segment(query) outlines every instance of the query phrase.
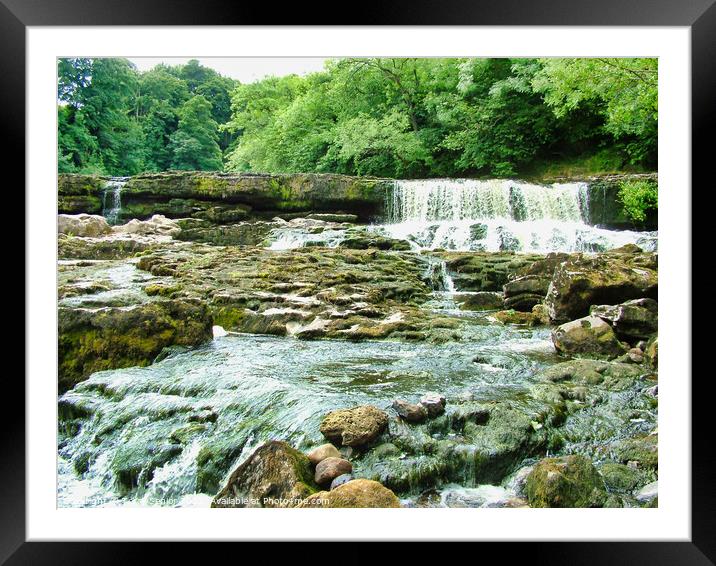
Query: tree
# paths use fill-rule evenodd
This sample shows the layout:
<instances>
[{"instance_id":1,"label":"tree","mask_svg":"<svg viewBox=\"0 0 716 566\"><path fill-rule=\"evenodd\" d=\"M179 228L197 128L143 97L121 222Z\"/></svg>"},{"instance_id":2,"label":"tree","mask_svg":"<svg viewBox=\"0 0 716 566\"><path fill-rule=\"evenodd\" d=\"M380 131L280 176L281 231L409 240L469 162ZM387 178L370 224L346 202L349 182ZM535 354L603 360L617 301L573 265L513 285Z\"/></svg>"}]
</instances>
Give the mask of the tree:
<instances>
[{"instance_id":1,"label":"tree","mask_svg":"<svg viewBox=\"0 0 716 566\"><path fill-rule=\"evenodd\" d=\"M545 101L559 118L586 106L596 106L604 117L604 129L616 139L623 142L632 162L656 163L658 114L658 60L645 58L584 58L580 59L542 59L542 70L534 76L533 85L535 91L543 94Z\"/></svg>"},{"instance_id":2,"label":"tree","mask_svg":"<svg viewBox=\"0 0 716 566\"><path fill-rule=\"evenodd\" d=\"M173 155L172 168L188 170L222 170L222 154L217 142L218 132L218 126L211 116L211 105L202 95L195 95L186 102L179 111L179 121L177 130L171 137L170 147Z\"/></svg>"}]
</instances>

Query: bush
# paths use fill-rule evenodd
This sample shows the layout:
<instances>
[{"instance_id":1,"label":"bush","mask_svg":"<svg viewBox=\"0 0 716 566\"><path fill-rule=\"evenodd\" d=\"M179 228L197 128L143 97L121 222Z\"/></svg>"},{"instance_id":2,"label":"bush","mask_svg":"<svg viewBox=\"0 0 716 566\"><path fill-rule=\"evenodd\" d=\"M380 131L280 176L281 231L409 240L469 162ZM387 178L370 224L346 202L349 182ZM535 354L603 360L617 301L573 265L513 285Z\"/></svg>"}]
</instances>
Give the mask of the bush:
<instances>
[{"instance_id":1,"label":"bush","mask_svg":"<svg viewBox=\"0 0 716 566\"><path fill-rule=\"evenodd\" d=\"M648 210L656 210L658 207L658 187L656 183L646 180L631 180L620 183L620 188L618 193L618 197L623 207L625 214L632 220L636 222L645 222Z\"/></svg>"}]
</instances>

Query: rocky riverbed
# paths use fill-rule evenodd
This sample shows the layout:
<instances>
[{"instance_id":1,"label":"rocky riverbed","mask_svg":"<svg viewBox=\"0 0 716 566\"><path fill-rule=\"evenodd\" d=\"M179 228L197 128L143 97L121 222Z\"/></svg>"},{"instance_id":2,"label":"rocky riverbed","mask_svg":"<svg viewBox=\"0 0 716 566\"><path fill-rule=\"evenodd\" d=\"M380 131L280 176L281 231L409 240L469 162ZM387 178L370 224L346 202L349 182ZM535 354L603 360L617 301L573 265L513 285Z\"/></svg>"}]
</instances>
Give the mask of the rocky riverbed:
<instances>
[{"instance_id":1,"label":"rocky riverbed","mask_svg":"<svg viewBox=\"0 0 716 566\"><path fill-rule=\"evenodd\" d=\"M217 224L198 218L173 221L161 216L111 226L99 215L60 215L58 244L59 356L59 506L143 505L198 506L611 507L656 505L658 472L658 254L631 244L597 253L488 251L430 249L358 221L357 214L316 212L292 219L272 218Z\"/></svg>"}]
</instances>

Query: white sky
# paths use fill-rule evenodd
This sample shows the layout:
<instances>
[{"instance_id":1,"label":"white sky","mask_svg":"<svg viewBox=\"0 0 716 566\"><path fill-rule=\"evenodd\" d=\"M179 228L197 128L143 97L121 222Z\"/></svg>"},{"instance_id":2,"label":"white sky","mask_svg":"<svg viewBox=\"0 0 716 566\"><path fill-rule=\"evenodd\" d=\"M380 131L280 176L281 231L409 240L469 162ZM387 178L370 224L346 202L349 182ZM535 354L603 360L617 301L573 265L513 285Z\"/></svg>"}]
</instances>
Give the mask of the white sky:
<instances>
[{"instance_id":1,"label":"white sky","mask_svg":"<svg viewBox=\"0 0 716 566\"><path fill-rule=\"evenodd\" d=\"M214 69L222 75L236 79L243 83L254 82L268 76L282 76L292 74L303 75L323 69L325 58L291 58L285 57L281 58L261 57L257 58L241 57L194 57L190 58L168 57L139 57L130 59L140 71L146 71L161 63L169 65L177 65L184 64L191 59L196 59L204 66Z\"/></svg>"}]
</instances>

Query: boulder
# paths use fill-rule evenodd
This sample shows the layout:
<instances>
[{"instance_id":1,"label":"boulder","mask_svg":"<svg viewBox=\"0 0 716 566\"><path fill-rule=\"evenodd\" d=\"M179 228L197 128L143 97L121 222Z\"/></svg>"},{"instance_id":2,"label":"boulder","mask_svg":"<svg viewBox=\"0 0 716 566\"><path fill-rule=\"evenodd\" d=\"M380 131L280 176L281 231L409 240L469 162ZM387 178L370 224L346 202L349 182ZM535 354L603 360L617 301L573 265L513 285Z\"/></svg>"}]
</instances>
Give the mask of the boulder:
<instances>
[{"instance_id":1,"label":"boulder","mask_svg":"<svg viewBox=\"0 0 716 566\"><path fill-rule=\"evenodd\" d=\"M628 300L646 297L656 299L658 292L657 254L643 252L637 246L629 245L618 249L592 256L577 254L557 266L545 299L550 318L554 322L560 323L587 315L592 305L616 305Z\"/></svg>"},{"instance_id":2,"label":"boulder","mask_svg":"<svg viewBox=\"0 0 716 566\"><path fill-rule=\"evenodd\" d=\"M625 353L628 349L618 341L610 325L599 317L589 316L563 324L553 329L551 336L554 345L557 351L562 354L586 357L602 357L610 359Z\"/></svg>"},{"instance_id":3,"label":"boulder","mask_svg":"<svg viewBox=\"0 0 716 566\"><path fill-rule=\"evenodd\" d=\"M602 479L590 460L580 455L572 455L558 458L546 458L537 463L527 478L525 490L531 507L601 507L606 499L606 490Z\"/></svg>"},{"instance_id":4,"label":"boulder","mask_svg":"<svg viewBox=\"0 0 716 566\"><path fill-rule=\"evenodd\" d=\"M599 470L604 480L606 487L611 491L622 493L627 493L631 492L644 483L644 474L641 470L622 464L612 462L608 462L603 464Z\"/></svg>"},{"instance_id":5,"label":"boulder","mask_svg":"<svg viewBox=\"0 0 716 566\"><path fill-rule=\"evenodd\" d=\"M392 405L393 409L397 412L400 417L409 422L423 422L428 416L428 411L426 407L421 404L412 404L403 400L395 400Z\"/></svg>"},{"instance_id":6,"label":"boulder","mask_svg":"<svg viewBox=\"0 0 716 566\"><path fill-rule=\"evenodd\" d=\"M316 448L315 448L308 453L307 456L309 460L314 466L318 464L323 460L330 457L341 458L341 454L335 446L331 444L324 444Z\"/></svg>"},{"instance_id":7,"label":"boulder","mask_svg":"<svg viewBox=\"0 0 716 566\"><path fill-rule=\"evenodd\" d=\"M330 441L336 444L355 447L367 444L376 439L386 428L388 424L388 415L384 412L371 405L364 405L348 409L333 411L324 418L320 426L320 432Z\"/></svg>"},{"instance_id":8,"label":"boulder","mask_svg":"<svg viewBox=\"0 0 716 566\"><path fill-rule=\"evenodd\" d=\"M328 457L317 464L316 466L314 478L316 484L321 485L328 484L338 477L345 474L350 474L352 471L352 464L347 460L337 457Z\"/></svg>"},{"instance_id":9,"label":"boulder","mask_svg":"<svg viewBox=\"0 0 716 566\"><path fill-rule=\"evenodd\" d=\"M113 227L113 231L118 233L150 235L164 235L173 236L178 234L181 230L180 226L174 221L169 219L162 215L156 214L149 219L144 221L133 219L125 224Z\"/></svg>"},{"instance_id":10,"label":"boulder","mask_svg":"<svg viewBox=\"0 0 716 566\"><path fill-rule=\"evenodd\" d=\"M355 479L337 487L330 491L321 491L306 498L299 506L306 508L322 507L327 508L397 508L402 507L397 497L392 491L376 481L363 479Z\"/></svg>"},{"instance_id":11,"label":"boulder","mask_svg":"<svg viewBox=\"0 0 716 566\"><path fill-rule=\"evenodd\" d=\"M234 470L222 490L214 497L211 507L296 507L306 498L317 491L317 487L314 483L310 462L306 456L286 443L279 441L270 441L256 449L247 460Z\"/></svg>"},{"instance_id":12,"label":"boulder","mask_svg":"<svg viewBox=\"0 0 716 566\"><path fill-rule=\"evenodd\" d=\"M74 236L85 237L97 237L112 232L111 228L103 216L87 214L84 213L75 215L59 214L57 222L58 233Z\"/></svg>"},{"instance_id":13,"label":"boulder","mask_svg":"<svg viewBox=\"0 0 716 566\"><path fill-rule=\"evenodd\" d=\"M425 394L420 400L420 404L424 406L427 411L429 417L436 417L445 412L446 399L442 394L430 392Z\"/></svg>"},{"instance_id":14,"label":"boulder","mask_svg":"<svg viewBox=\"0 0 716 566\"><path fill-rule=\"evenodd\" d=\"M611 324L616 334L620 339L635 343L641 340L646 340L658 331L658 303L653 299L645 298L627 301L618 305L596 305L591 307L590 314L601 318Z\"/></svg>"}]
</instances>

